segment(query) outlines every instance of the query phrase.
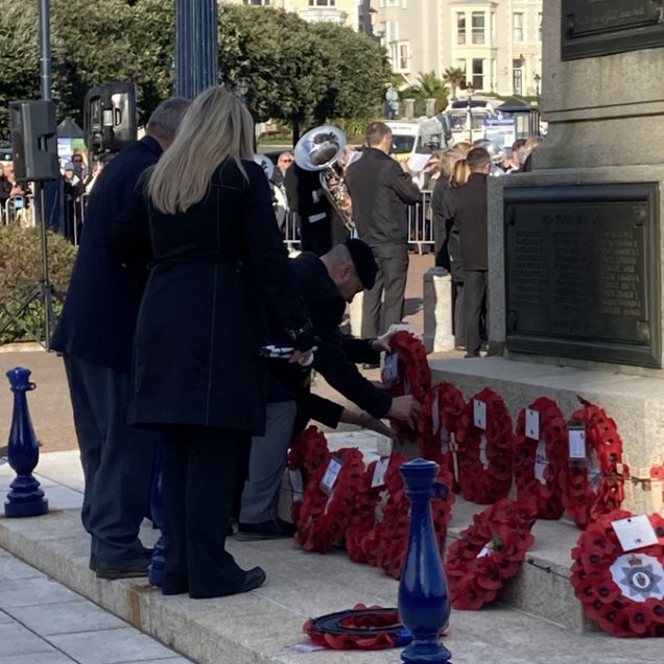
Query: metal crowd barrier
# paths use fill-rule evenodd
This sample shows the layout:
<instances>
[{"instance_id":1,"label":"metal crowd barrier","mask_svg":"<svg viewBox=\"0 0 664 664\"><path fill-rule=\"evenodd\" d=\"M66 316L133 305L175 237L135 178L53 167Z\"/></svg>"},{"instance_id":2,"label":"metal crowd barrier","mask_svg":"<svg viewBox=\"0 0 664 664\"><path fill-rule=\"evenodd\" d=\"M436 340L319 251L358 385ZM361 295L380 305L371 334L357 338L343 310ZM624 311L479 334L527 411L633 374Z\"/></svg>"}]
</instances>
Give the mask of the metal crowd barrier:
<instances>
[{"instance_id":1,"label":"metal crowd barrier","mask_svg":"<svg viewBox=\"0 0 664 664\"><path fill-rule=\"evenodd\" d=\"M34 196L30 194L22 196L12 196L8 198L3 206L0 206L0 224L4 225L17 224L23 227L35 227L35 217Z\"/></svg>"},{"instance_id":2,"label":"metal crowd barrier","mask_svg":"<svg viewBox=\"0 0 664 664\"><path fill-rule=\"evenodd\" d=\"M421 200L408 208L408 244L410 248L420 254L433 249L434 241L430 207L431 191L426 190L421 192ZM7 200L4 207L0 207L0 223L5 225L17 223L23 226L35 226L33 195L28 196L14 196ZM300 249L300 242L297 215L289 212L285 216L284 222L281 228L283 240L289 251ZM89 194L85 193L76 200L76 219L81 219L84 224ZM72 241L76 246L79 242L77 223L74 224ZM62 221L61 227L65 227Z\"/></svg>"}]
</instances>

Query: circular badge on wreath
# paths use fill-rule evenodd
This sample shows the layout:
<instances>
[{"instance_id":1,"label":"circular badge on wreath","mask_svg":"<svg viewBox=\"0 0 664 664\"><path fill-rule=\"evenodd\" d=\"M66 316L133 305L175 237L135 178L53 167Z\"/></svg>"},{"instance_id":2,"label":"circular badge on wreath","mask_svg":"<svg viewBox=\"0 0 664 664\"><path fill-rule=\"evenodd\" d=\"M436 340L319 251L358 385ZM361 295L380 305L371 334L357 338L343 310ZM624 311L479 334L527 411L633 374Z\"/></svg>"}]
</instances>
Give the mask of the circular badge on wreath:
<instances>
[{"instance_id":1,"label":"circular badge on wreath","mask_svg":"<svg viewBox=\"0 0 664 664\"><path fill-rule=\"evenodd\" d=\"M656 513L646 517L654 532L653 544L634 550L624 551L613 524L624 519L632 519L635 515L625 510L616 510L591 522L580 536L577 544L572 550L573 565L570 580L578 599L582 602L584 615L610 634L621 637L638 636L664 636L664 518Z\"/></svg>"},{"instance_id":2,"label":"circular badge on wreath","mask_svg":"<svg viewBox=\"0 0 664 664\"><path fill-rule=\"evenodd\" d=\"M537 506L537 518L558 520L564 512L560 475L566 469L568 444L566 420L556 402L542 396L520 412L518 417L514 445L513 469L518 498L534 498Z\"/></svg>"},{"instance_id":3,"label":"circular badge on wreath","mask_svg":"<svg viewBox=\"0 0 664 664\"><path fill-rule=\"evenodd\" d=\"M567 449L567 462L560 476L563 493L563 503L566 511L580 529L584 529L592 521L620 507L624 497L624 480L622 460L623 445L614 420L608 416L603 409L584 400L580 399L583 406L572 415L568 431L570 442L576 434L575 454L571 455L569 445Z\"/></svg>"},{"instance_id":4,"label":"circular badge on wreath","mask_svg":"<svg viewBox=\"0 0 664 664\"><path fill-rule=\"evenodd\" d=\"M456 430L459 464L459 482L461 493L465 499L480 504L492 504L508 495L512 481L513 434L510 415L501 397L489 388L485 388L473 397L467 404L461 416Z\"/></svg>"},{"instance_id":5,"label":"circular badge on wreath","mask_svg":"<svg viewBox=\"0 0 664 664\"><path fill-rule=\"evenodd\" d=\"M506 497L473 517L473 524L461 533L449 547L445 564L452 608L462 610L477 610L494 599L506 580L514 576L519 570L534 539L530 531L535 521L535 502L512 501Z\"/></svg>"}]
</instances>

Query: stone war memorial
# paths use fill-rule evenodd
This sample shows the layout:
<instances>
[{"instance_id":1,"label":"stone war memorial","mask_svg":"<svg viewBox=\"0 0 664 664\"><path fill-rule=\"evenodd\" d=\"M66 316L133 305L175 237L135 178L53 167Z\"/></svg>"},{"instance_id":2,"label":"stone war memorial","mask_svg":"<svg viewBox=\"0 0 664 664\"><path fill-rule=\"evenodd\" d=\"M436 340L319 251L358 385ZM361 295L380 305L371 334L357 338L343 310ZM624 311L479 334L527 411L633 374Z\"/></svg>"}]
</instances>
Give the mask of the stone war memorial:
<instances>
[{"instance_id":1,"label":"stone war memorial","mask_svg":"<svg viewBox=\"0 0 664 664\"><path fill-rule=\"evenodd\" d=\"M489 337L491 358L432 362L435 377L456 383L468 396L488 385L503 396L513 416L541 395L555 400L568 418L579 406L579 396L600 406L615 419L623 442L623 461L628 467L623 507L638 513L661 512L664 468L664 384L662 240L664 169L664 2L647 0L546 0L543 9L543 39L542 116L548 123L548 134L533 155L533 172L491 179L489 189Z\"/></svg>"}]
</instances>

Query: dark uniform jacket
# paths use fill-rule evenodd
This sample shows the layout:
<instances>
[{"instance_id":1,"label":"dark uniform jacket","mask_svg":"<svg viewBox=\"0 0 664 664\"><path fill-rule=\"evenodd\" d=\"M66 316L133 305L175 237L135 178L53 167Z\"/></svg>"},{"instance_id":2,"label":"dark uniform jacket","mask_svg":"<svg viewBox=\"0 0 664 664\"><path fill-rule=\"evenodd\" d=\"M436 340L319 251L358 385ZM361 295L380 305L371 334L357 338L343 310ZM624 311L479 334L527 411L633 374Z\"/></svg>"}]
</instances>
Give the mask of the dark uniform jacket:
<instances>
[{"instance_id":1,"label":"dark uniform jacket","mask_svg":"<svg viewBox=\"0 0 664 664\"><path fill-rule=\"evenodd\" d=\"M445 217L453 220L452 234L456 232L454 227L458 228L460 247L460 261L464 270L488 270L487 243L487 221L488 217L487 188L487 176L480 173L472 173L466 185L456 189L450 189L445 199Z\"/></svg>"},{"instance_id":2,"label":"dark uniform jacket","mask_svg":"<svg viewBox=\"0 0 664 664\"><path fill-rule=\"evenodd\" d=\"M301 407L308 408L306 396L309 390L311 368L319 372L331 386L352 402L376 418L383 418L391 407L391 397L362 376L356 366L356 362L378 362L379 354L371 348L371 340L361 340L343 335L339 329L345 309L346 304L337 287L331 279L323 262L314 254L305 252L291 261L296 278L304 297L316 337L317 350L314 355L313 367L306 368L279 360L272 360L270 371L275 380L294 394ZM336 422L328 422L325 417L324 404L318 402L316 412L312 416L334 426ZM339 412L330 405L329 418L337 412L337 423Z\"/></svg>"},{"instance_id":3,"label":"dark uniform jacket","mask_svg":"<svg viewBox=\"0 0 664 664\"><path fill-rule=\"evenodd\" d=\"M84 231L62 314L51 343L53 349L84 361L128 373L131 364L132 346L135 324L142 291L141 286L119 263L110 252L107 240L109 227L130 200L140 176L149 167L156 163L161 153L161 147L154 138L147 136L123 150L102 170L89 197Z\"/></svg>"},{"instance_id":4,"label":"dark uniform jacket","mask_svg":"<svg viewBox=\"0 0 664 664\"><path fill-rule=\"evenodd\" d=\"M286 172L284 183L290 210L299 215L300 223L299 227L303 251L311 251L320 256L329 251L332 245L332 205L324 194L314 197L312 193L322 188L319 172L305 171L293 162Z\"/></svg>"},{"instance_id":5,"label":"dark uniform jacket","mask_svg":"<svg viewBox=\"0 0 664 664\"><path fill-rule=\"evenodd\" d=\"M420 198L420 192L417 186L394 159L380 150L373 148L365 148L360 159L352 163L348 168L345 178L353 205L353 216L361 239L372 247L389 244L406 244L408 237L408 220L407 213L408 205L418 202Z\"/></svg>"},{"instance_id":6,"label":"dark uniform jacket","mask_svg":"<svg viewBox=\"0 0 664 664\"><path fill-rule=\"evenodd\" d=\"M228 428L260 435L264 432L267 379L267 361L260 356L260 346L268 341L264 304L269 301L292 345L303 351L314 343L304 304L296 288L294 276L272 210L269 185L259 164L243 161L249 180L248 184L234 161L227 160L214 171L207 197L185 212L167 216L148 203L149 227L154 257L140 309L136 330L134 360L134 397L130 418L135 424L190 424Z\"/></svg>"}]
</instances>

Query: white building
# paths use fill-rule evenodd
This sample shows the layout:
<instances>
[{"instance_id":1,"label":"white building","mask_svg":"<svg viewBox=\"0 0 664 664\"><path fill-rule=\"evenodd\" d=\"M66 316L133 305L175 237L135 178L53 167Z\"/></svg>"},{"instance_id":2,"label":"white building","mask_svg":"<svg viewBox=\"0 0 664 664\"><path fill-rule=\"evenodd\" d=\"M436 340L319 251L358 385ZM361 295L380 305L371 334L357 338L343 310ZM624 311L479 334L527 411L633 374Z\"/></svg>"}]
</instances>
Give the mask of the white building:
<instances>
[{"instance_id":1,"label":"white building","mask_svg":"<svg viewBox=\"0 0 664 664\"><path fill-rule=\"evenodd\" d=\"M325 21L347 26L357 30L358 26L358 6L362 0L219 0L219 4L236 4L254 6L268 6L283 9L297 13L303 19L312 22L321 22Z\"/></svg>"},{"instance_id":2,"label":"white building","mask_svg":"<svg viewBox=\"0 0 664 664\"><path fill-rule=\"evenodd\" d=\"M388 52L394 71L402 75L406 85L415 84L418 74L433 71L440 77L448 67L459 68L466 72L466 79L476 91L491 92L503 95L538 95L541 72L541 38L542 0L371 0L374 33L379 35Z\"/></svg>"}]
</instances>

